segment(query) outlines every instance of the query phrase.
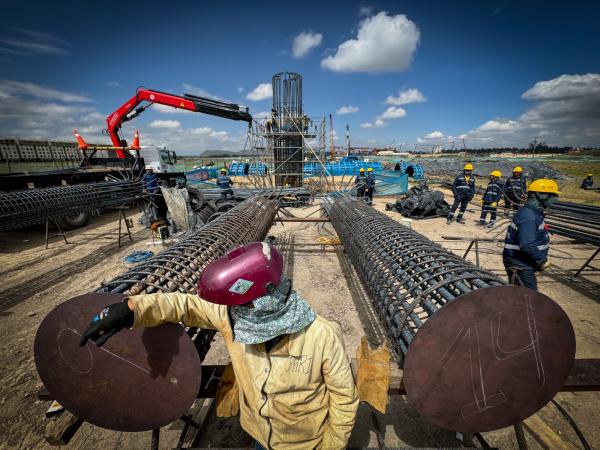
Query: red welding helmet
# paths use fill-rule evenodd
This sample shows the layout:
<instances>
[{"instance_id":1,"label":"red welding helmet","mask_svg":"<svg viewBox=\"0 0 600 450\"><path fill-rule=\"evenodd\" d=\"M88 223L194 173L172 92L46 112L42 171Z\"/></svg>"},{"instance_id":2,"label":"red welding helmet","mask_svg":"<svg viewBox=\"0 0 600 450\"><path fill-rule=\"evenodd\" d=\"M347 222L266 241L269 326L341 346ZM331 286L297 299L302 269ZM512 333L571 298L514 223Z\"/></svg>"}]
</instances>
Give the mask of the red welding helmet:
<instances>
[{"instance_id":1,"label":"red welding helmet","mask_svg":"<svg viewBox=\"0 0 600 450\"><path fill-rule=\"evenodd\" d=\"M241 305L252 301L260 297L267 295L278 286L281 280L283 271L283 258L279 251L266 242L254 242L237 248L206 266L200 277L197 288L199 296L208 302L225 305Z\"/></svg>"}]
</instances>

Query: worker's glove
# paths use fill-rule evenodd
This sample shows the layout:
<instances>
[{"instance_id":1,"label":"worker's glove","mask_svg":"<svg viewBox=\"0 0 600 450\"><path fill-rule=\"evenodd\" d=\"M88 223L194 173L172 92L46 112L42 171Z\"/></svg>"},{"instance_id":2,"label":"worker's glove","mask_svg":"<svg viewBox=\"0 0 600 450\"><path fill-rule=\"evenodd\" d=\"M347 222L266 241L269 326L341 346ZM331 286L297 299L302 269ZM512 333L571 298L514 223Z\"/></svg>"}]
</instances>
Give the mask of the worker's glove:
<instances>
[{"instance_id":1,"label":"worker's glove","mask_svg":"<svg viewBox=\"0 0 600 450\"><path fill-rule=\"evenodd\" d=\"M93 317L88 327L82 335L79 344L80 346L84 346L89 339L93 339L98 347L102 346L109 338L119 331L126 327L131 327L134 322L134 313L129 309L127 300L119 303L112 304L105 307L100 313Z\"/></svg>"},{"instance_id":2,"label":"worker's glove","mask_svg":"<svg viewBox=\"0 0 600 450\"><path fill-rule=\"evenodd\" d=\"M497 202L493 202L489 205L492 207L497 207Z\"/></svg>"},{"instance_id":3,"label":"worker's glove","mask_svg":"<svg viewBox=\"0 0 600 450\"><path fill-rule=\"evenodd\" d=\"M480 201L480 205L481 203L483 206L484 202L482 198Z\"/></svg>"},{"instance_id":4,"label":"worker's glove","mask_svg":"<svg viewBox=\"0 0 600 450\"><path fill-rule=\"evenodd\" d=\"M542 263L538 265L538 269L539 271L543 271L547 269L551 266L551 263L547 260Z\"/></svg>"}]
</instances>

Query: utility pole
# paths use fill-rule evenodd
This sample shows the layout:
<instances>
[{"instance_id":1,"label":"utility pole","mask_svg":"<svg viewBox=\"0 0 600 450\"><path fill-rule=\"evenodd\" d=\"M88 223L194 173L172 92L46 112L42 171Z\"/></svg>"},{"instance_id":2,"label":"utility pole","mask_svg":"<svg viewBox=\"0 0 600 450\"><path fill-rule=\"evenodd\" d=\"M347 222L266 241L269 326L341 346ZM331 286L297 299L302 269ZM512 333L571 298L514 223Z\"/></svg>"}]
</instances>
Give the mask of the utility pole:
<instances>
[{"instance_id":1,"label":"utility pole","mask_svg":"<svg viewBox=\"0 0 600 450\"><path fill-rule=\"evenodd\" d=\"M330 124L330 159L333 163L335 160L335 155L334 136L333 121L332 114L329 114Z\"/></svg>"}]
</instances>

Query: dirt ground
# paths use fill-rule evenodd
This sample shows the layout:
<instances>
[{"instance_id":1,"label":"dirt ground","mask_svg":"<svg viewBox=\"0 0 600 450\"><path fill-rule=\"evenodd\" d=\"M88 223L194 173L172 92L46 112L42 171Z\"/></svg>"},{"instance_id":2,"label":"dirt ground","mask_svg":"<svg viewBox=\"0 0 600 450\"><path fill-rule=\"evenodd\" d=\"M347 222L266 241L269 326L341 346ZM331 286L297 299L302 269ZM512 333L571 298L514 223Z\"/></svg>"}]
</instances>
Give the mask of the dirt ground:
<instances>
[{"instance_id":1,"label":"dirt ground","mask_svg":"<svg viewBox=\"0 0 600 450\"><path fill-rule=\"evenodd\" d=\"M41 385L35 369L32 349L34 336L41 321L52 308L71 297L88 292L125 270L124 256L135 250L161 251L161 245L153 246L149 231L136 223L132 243L127 242L120 250L116 244L117 214L109 213L96 218L86 227L68 232L69 245L56 238L45 251L42 230L31 230L0 234L0 338L3 344L0 356L0 448L50 448L43 439L47 420L44 415L50 403L37 400L36 394ZM316 245L318 237L334 235L330 224L300 223L278 223L271 230L286 258L288 275L292 276L296 290L311 303L318 313L342 325L347 352L352 359L362 336L367 335L373 342L381 336L381 327L368 313L369 308L360 284L348 259L339 248L327 247L324 252ZM592 247L571 243L563 238L555 237L550 252L553 268L539 278L540 290L558 302L570 317L576 332L578 358L600 358L600 272L588 272L574 282L570 276L594 251ZM361 405L349 447L377 447L376 427L381 429L386 447L440 447L475 446L468 441L462 443L450 432L439 429L424 422L402 396L391 397L386 416L378 415L375 423L369 406ZM503 238L507 220L490 230L474 226L478 211L467 212L467 224L446 226L444 218L410 222L413 229L462 256L469 242L444 240L442 236L478 236ZM150 433L118 433L84 424L67 447L78 448L135 449L150 447ZM598 393L560 393L556 398L577 422L593 448L600 448L600 431L597 426L600 410ZM212 414L200 445L206 447L254 445L239 427L237 419L217 420ZM552 405L547 405L537 414L576 449L580 447L576 435ZM501 243L481 243L479 264L502 275ZM483 434L490 445L505 449L518 448L511 428ZM218 334L205 362L211 364L225 364L229 359ZM161 448L173 448L179 436L181 424L175 423L161 429ZM319 206L289 210L298 216L318 215ZM383 212L387 199L376 199L375 207ZM530 448L541 448L538 442L526 435ZM401 221L399 213L387 212L389 216ZM472 251L466 258L474 262L475 256Z\"/></svg>"}]
</instances>

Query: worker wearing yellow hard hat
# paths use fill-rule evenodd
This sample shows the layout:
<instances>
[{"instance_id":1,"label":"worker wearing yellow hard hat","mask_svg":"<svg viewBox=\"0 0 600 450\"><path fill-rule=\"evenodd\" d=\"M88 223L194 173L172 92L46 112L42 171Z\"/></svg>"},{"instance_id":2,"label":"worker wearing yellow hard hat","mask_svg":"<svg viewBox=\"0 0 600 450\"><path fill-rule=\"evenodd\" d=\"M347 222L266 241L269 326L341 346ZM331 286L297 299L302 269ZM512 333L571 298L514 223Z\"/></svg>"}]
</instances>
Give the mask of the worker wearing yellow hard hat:
<instances>
[{"instance_id":1,"label":"worker wearing yellow hard hat","mask_svg":"<svg viewBox=\"0 0 600 450\"><path fill-rule=\"evenodd\" d=\"M591 189L593 186L593 177L592 179L593 174L592 173L588 173L587 176L587 178L582 181L581 186L582 189Z\"/></svg>"},{"instance_id":2,"label":"worker wearing yellow hard hat","mask_svg":"<svg viewBox=\"0 0 600 450\"><path fill-rule=\"evenodd\" d=\"M482 207L479 223L479 225L493 227L497 218L497 208L499 200L502 198L503 192L502 187L499 182L502 175L499 170L495 170L490 173L490 181L481 199ZM486 219L488 212L490 215L490 222L486 224Z\"/></svg>"},{"instance_id":3,"label":"worker wearing yellow hard hat","mask_svg":"<svg viewBox=\"0 0 600 450\"><path fill-rule=\"evenodd\" d=\"M527 186L525 177L523 175L523 168L520 166L513 167L512 176L508 177L504 185L505 209L505 215L508 215L510 210L518 210L526 199L527 197Z\"/></svg>"},{"instance_id":4,"label":"worker wearing yellow hard hat","mask_svg":"<svg viewBox=\"0 0 600 450\"><path fill-rule=\"evenodd\" d=\"M374 174L373 173L373 168L369 167L367 170L366 184L365 197L368 198L368 205L372 205L373 196L375 191L375 183L376 183Z\"/></svg>"},{"instance_id":5,"label":"worker wearing yellow hard hat","mask_svg":"<svg viewBox=\"0 0 600 450\"><path fill-rule=\"evenodd\" d=\"M506 234L503 253L503 261L511 283L520 285L537 290L537 281L535 272L547 269L550 265L548 261L548 253L550 241L548 231L548 227L544 220L544 210L557 200L560 193L556 181L549 179L537 179L532 182L529 187L527 199L524 205L514 216Z\"/></svg>"},{"instance_id":6,"label":"worker wearing yellow hard hat","mask_svg":"<svg viewBox=\"0 0 600 450\"><path fill-rule=\"evenodd\" d=\"M463 172L456 177L452 185L452 189L454 197L454 201L447 217L447 224L451 224L456 210L460 206L456 221L457 223L464 224L463 216L469 201L472 200L475 193L475 177L473 174L473 166L470 162L464 165Z\"/></svg>"},{"instance_id":7,"label":"worker wearing yellow hard hat","mask_svg":"<svg viewBox=\"0 0 600 450\"><path fill-rule=\"evenodd\" d=\"M359 170L359 175L356 176L355 181L356 196L360 199L364 199L367 183L367 178L365 174L365 170L362 166Z\"/></svg>"}]
</instances>

